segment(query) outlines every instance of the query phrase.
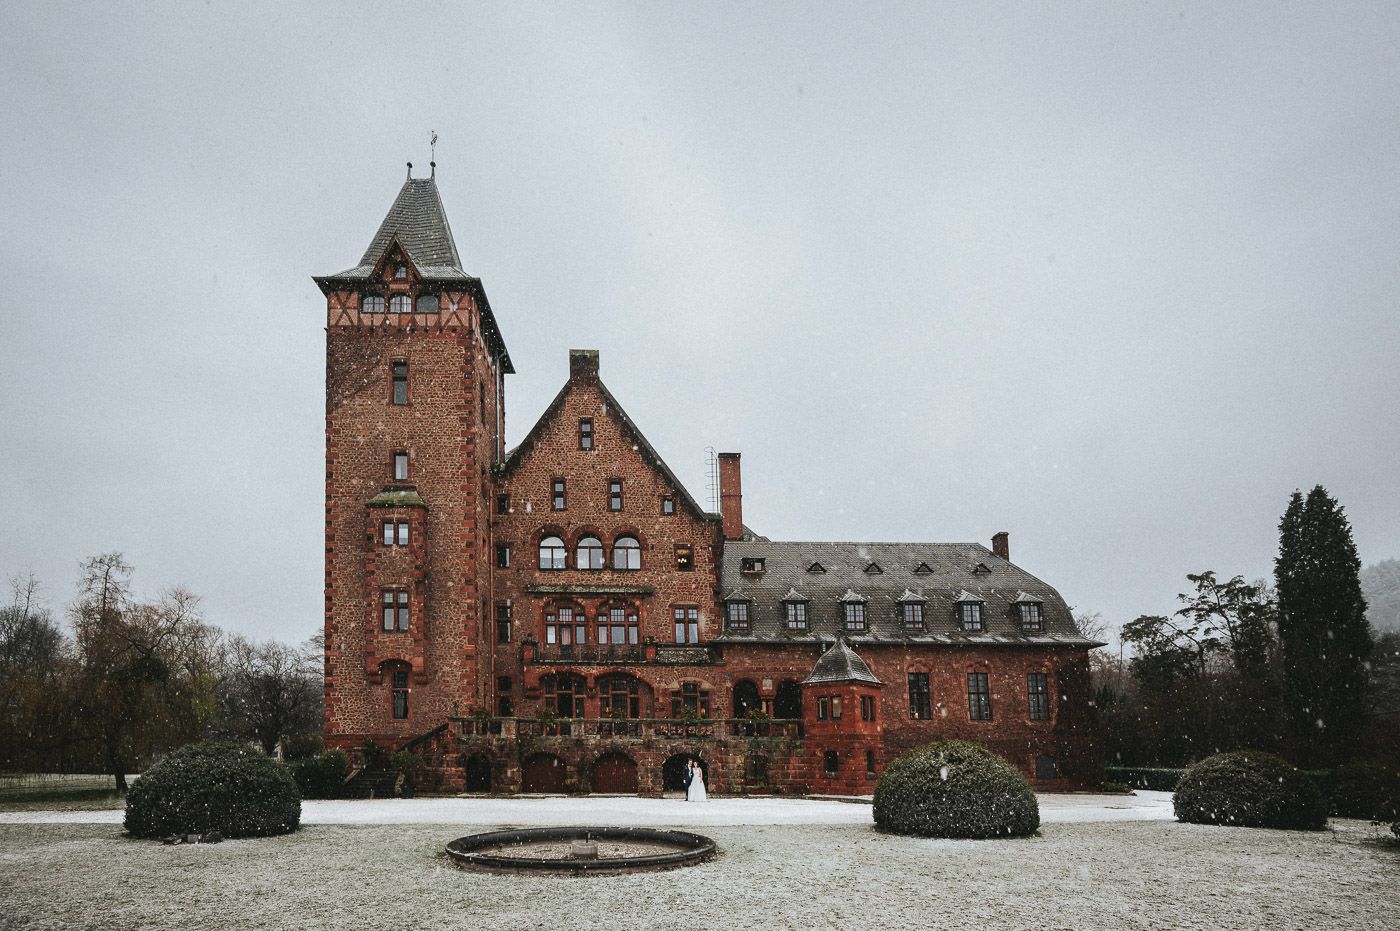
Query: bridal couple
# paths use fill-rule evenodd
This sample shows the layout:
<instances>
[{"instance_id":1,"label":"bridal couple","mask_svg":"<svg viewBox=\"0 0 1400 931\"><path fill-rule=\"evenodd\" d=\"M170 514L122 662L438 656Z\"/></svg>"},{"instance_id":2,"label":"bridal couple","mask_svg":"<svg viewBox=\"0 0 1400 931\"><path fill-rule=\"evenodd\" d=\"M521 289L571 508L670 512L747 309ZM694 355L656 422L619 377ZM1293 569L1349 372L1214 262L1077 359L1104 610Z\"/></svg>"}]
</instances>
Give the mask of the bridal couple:
<instances>
[{"instance_id":1,"label":"bridal couple","mask_svg":"<svg viewBox=\"0 0 1400 931\"><path fill-rule=\"evenodd\" d=\"M682 776L682 781L686 788L686 801L691 802L700 802L707 801L707 795L703 770L700 765L694 758L687 760Z\"/></svg>"}]
</instances>

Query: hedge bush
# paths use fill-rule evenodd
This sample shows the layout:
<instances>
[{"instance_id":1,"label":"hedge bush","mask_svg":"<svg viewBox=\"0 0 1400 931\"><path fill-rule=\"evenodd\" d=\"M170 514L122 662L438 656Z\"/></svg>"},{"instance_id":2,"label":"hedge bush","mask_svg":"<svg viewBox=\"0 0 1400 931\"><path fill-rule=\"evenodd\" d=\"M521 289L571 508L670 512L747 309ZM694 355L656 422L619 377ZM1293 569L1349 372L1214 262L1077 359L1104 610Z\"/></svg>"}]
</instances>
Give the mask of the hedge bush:
<instances>
[{"instance_id":1,"label":"hedge bush","mask_svg":"<svg viewBox=\"0 0 1400 931\"><path fill-rule=\"evenodd\" d=\"M1106 780L1123 784L1131 788L1158 791L1174 791L1181 777L1187 770L1178 768L1129 767L1109 766L1105 768Z\"/></svg>"},{"instance_id":2,"label":"hedge bush","mask_svg":"<svg viewBox=\"0 0 1400 931\"><path fill-rule=\"evenodd\" d=\"M912 751L894 760L881 775L875 787L873 813L877 828L893 833L946 838L986 838L1024 836L1034 833L1039 825L1038 803L1026 780L1011 765L976 743L946 739Z\"/></svg>"},{"instance_id":3,"label":"hedge bush","mask_svg":"<svg viewBox=\"0 0 1400 931\"><path fill-rule=\"evenodd\" d=\"M332 750L310 758L295 761L289 765L289 769L300 791L302 799L318 799L337 798L350 769L349 759L346 753L340 750Z\"/></svg>"},{"instance_id":4,"label":"hedge bush","mask_svg":"<svg viewBox=\"0 0 1400 931\"><path fill-rule=\"evenodd\" d=\"M1173 796L1174 809L1178 819L1183 822L1271 828L1317 830L1326 826L1327 806L1315 781L1278 757L1264 752L1237 751L1213 755L1190 767L1183 776Z\"/></svg>"},{"instance_id":5,"label":"hedge bush","mask_svg":"<svg viewBox=\"0 0 1400 931\"><path fill-rule=\"evenodd\" d=\"M1344 764L1333 771L1327 781L1329 812L1332 816L1388 822L1400 818L1400 765L1373 761L1361 761Z\"/></svg>"},{"instance_id":6,"label":"hedge bush","mask_svg":"<svg viewBox=\"0 0 1400 931\"><path fill-rule=\"evenodd\" d=\"M246 745L211 741L187 745L177 750L143 773L128 793L125 826L130 834L141 837L159 837L175 834L218 832L229 838L263 836L288 833L299 828L300 796L288 769Z\"/></svg>"}]
</instances>

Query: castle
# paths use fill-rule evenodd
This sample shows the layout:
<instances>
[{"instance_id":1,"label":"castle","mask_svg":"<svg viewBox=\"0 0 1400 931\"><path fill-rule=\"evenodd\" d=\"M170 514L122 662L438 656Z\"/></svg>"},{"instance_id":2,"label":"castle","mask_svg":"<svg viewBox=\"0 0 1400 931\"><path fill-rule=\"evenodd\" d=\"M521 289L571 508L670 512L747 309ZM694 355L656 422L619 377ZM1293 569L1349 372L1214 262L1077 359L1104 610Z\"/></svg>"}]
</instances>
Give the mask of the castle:
<instances>
[{"instance_id":1,"label":"castle","mask_svg":"<svg viewBox=\"0 0 1400 931\"><path fill-rule=\"evenodd\" d=\"M314 279L327 299L325 601L325 736L327 745L356 749L367 740L424 754L441 787L481 791L657 792L676 786L683 760L699 759L713 790L868 794L885 763L905 750L943 736L977 740L1010 761L1040 788L1096 784L1100 766L1088 674L1089 649L1059 593L1012 562L1005 532L982 544L775 542L745 527L739 453L718 456L720 513L709 513L691 496L604 384L597 351L570 351L568 380L519 446L504 447L505 378L515 370L481 281L463 270L434 178L414 178L409 177L356 267Z\"/></svg>"}]
</instances>

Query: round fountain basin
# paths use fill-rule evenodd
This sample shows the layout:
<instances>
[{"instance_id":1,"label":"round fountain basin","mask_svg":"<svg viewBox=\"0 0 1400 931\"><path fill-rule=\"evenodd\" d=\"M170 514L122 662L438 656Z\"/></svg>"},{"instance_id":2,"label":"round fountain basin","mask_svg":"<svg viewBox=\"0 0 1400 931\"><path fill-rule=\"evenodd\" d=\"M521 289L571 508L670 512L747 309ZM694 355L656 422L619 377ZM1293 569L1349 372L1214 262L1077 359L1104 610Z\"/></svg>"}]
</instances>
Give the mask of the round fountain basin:
<instances>
[{"instance_id":1,"label":"round fountain basin","mask_svg":"<svg viewBox=\"0 0 1400 931\"><path fill-rule=\"evenodd\" d=\"M498 872L526 872L570 874L600 874L676 868L696 864L714 855L716 848L711 838L689 832L627 827L546 827L488 832L459 838L447 844L446 852L458 866Z\"/></svg>"}]
</instances>

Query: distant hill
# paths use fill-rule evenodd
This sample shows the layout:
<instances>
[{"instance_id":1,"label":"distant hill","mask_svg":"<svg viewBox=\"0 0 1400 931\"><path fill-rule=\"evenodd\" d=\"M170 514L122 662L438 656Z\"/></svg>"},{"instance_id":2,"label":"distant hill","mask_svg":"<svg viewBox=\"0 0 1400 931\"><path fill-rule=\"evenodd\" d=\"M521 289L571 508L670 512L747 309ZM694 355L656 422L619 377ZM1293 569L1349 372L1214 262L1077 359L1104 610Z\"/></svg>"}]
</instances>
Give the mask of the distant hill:
<instances>
[{"instance_id":1,"label":"distant hill","mask_svg":"<svg viewBox=\"0 0 1400 931\"><path fill-rule=\"evenodd\" d=\"M1367 618L1376 632L1400 631L1400 559L1391 559L1363 568L1360 573L1360 584L1368 605Z\"/></svg>"}]
</instances>

